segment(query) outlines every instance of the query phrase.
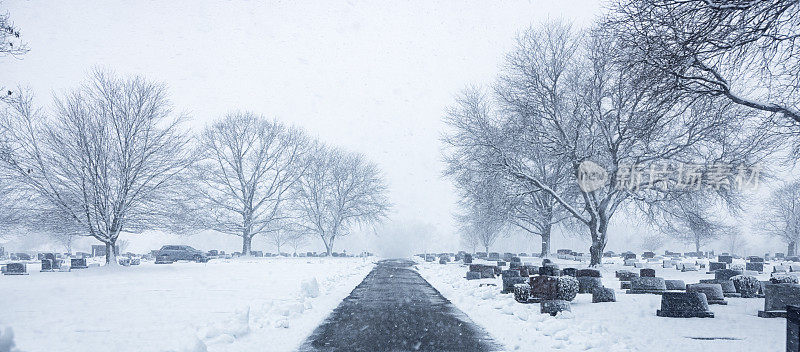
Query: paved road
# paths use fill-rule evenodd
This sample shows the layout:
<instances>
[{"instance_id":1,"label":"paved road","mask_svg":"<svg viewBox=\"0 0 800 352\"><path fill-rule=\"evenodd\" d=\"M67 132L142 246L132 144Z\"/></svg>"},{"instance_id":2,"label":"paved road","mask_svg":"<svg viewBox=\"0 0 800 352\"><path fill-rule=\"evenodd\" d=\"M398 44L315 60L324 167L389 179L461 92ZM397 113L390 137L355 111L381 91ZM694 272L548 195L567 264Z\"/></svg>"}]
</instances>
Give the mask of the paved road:
<instances>
[{"instance_id":1,"label":"paved road","mask_svg":"<svg viewBox=\"0 0 800 352\"><path fill-rule=\"evenodd\" d=\"M456 308L416 272L410 268L414 263L408 260L385 260L380 262L352 292L312 334L299 349L300 352L315 351L450 351L469 352L496 351L504 349L493 341L486 331L476 325L462 312Z\"/></svg>"}]
</instances>

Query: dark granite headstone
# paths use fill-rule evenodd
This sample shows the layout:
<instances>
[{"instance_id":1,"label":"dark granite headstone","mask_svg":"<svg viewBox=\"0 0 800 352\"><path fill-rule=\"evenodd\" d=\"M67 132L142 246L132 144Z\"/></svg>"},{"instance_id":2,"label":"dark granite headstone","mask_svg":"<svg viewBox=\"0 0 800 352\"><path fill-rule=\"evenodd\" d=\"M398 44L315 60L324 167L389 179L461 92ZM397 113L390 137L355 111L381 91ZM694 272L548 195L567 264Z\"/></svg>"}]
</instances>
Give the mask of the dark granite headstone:
<instances>
[{"instance_id":1,"label":"dark granite headstone","mask_svg":"<svg viewBox=\"0 0 800 352\"><path fill-rule=\"evenodd\" d=\"M786 307L789 305L800 305L800 285L796 284L770 284L765 284L765 306L764 311L759 311L758 314L761 317L771 318L774 317L786 317Z\"/></svg>"},{"instance_id":2,"label":"dark granite headstone","mask_svg":"<svg viewBox=\"0 0 800 352\"><path fill-rule=\"evenodd\" d=\"M655 270L653 269L647 268L644 268L640 269L640 276L643 277L655 277Z\"/></svg>"},{"instance_id":3,"label":"dark granite headstone","mask_svg":"<svg viewBox=\"0 0 800 352\"><path fill-rule=\"evenodd\" d=\"M786 309L787 313L786 317L787 321L786 334L786 352L795 352L800 351L800 306L792 305L788 305Z\"/></svg>"},{"instance_id":4,"label":"dark granite headstone","mask_svg":"<svg viewBox=\"0 0 800 352\"><path fill-rule=\"evenodd\" d=\"M621 281L629 281L634 277L639 277L639 274L625 270L621 270L615 272L616 277Z\"/></svg>"},{"instance_id":5,"label":"dark granite headstone","mask_svg":"<svg viewBox=\"0 0 800 352\"><path fill-rule=\"evenodd\" d=\"M550 264L551 265L547 265L540 267L539 268L539 275L552 276L558 276L560 275L560 271L556 265Z\"/></svg>"},{"instance_id":6,"label":"dark granite headstone","mask_svg":"<svg viewBox=\"0 0 800 352\"><path fill-rule=\"evenodd\" d=\"M575 277L576 275L577 269L575 268L565 268L561 270L562 275Z\"/></svg>"},{"instance_id":7,"label":"dark granite headstone","mask_svg":"<svg viewBox=\"0 0 800 352\"><path fill-rule=\"evenodd\" d=\"M620 281L620 288L626 290L630 290L631 288L631 282L629 281Z\"/></svg>"},{"instance_id":8,"label":"dark granite headstone","mask_svg":"<svg viewBox=\"0 0 800 352\"><path fill-rule=\"evenodd\" d=\"M721 262L709 262L709 271L713 271L722 269L726 269L727 265L727 263Z\"/></svg>"},{"instance_id":9,"label":"dark granite headstone","mask_svg":"<svg viewBox=\"0 0 800 352\"><path fill-rule=\"evenodd\" d=\"M488 254L488 259L491 260L495 260L495 261L500 259L500 254L496 252L491 252L489 253Z\"/></svg>"},{"instance_id":10,"label":"dark granite headstone","mask_svg":"<svg viewBox=\"0 0 800 352\"><path fill-rule=\"evenodd\" d=\"M723 262L728 264L732 264L733 257L729 255L719 255L718 258L718 262Z\"/></svg>"},{"instance_id":11,"label":"dark granite headstone","mask_svg":"<svg viewBox=\"0 0 800 352\"><path fill-rule=\"evenodd\" d=\"M642 258L644 259L648 259L656 257L654 252L648 252L650 251L642 253Z\"/></svg>"},{"instance_id":12,"label":"dark granite headstone","mask_svg":"<svg viewBox=\"0 0 800 352\"><path fill-rule=\"evenodd\" d=\"M749 262L757 263L756 262L762 263L765 261L764 258L756 256L748 256L747 259L748 263Z\"/></svg>"},{"instance_id":13,"label":"dark granite headstone","mask_svg":"<svg viewBox=\"0 0 800 352\"><path fill-rule=\"evenodd\" d=\"M531 289L531 299L538 301L549 299L556 299L570 301L574 299L578 292L579 285L577 279L569 276L562 276L558 277L554 276L548 276L538 275L530 277L529 285Z\"/></svg>"},{"instance_id":14,"label":"dark granite headstone","mask_svg":"<svg viewBox=\"0 0 800 352\"><path fill-rule=\"evenodd\" d=\"M662 294L661 305L661 309L657 311L657 316L662 317L691 318L695 317L702 318L714 318L714 313L709 310L709 306L705 294L697 292L667 292Z\"/></svg>"},{"instance_id":15,"label":"dark granite headstone","mask_svg":"<svg viewBox=\"0 0 800 352\"><path fill-rule=\"evenodd\" d=\"M5 268L4 275L28 275L25 263L17 262L14 262L6 264Z\"/></svg>"},{"instance_id":16,"label":"dark granite headstone","mask_svg":"<svg viewBox=\"0 0 800 352\"><path fill-rule=\"evenodd\" d=\"M439 260L439 264L447 264L447 260L444 258L440 258Z\"/></svg>"},{"instance_id":17,"label":"dark granite headstone","mask_svg":"<svg viewBox=\"0 0 800 352\"><path fill-rule=\"evenodd\" d=\"M464 254L463 259L463 263L466 264L471 264L473 260L473 258L471 254Z\"/></svg>"},{"instance_id":18,"label":"dark granite headstone","mask_svg":"<svg viewBox=\"0 0 800 352\"><path fill-rule=\"evenodd\" d=\"M495 276L495 271L494 267L489 266L485 266L480 269L481 274L481 278L494 278Z\"/></svg>"},{"instance_id":19,"label":"dark granite headstone","mask_svg":"<svg viewBox=\"0 0 800 352\"><path fill-rule=\"evenodd\" d=\"M497 261L497 266L502 267L506 266L506 262L504 261Z\"/></svg>"},{"instance_id":20,"label":"dark granite headstone","mask_svg":"<svg viewBox=\"0 0 800 352\"><path fill-rule=\"evenodd\" d=\"M764 271L764 263L762 262L747 262L745 268L746 270L750 271L754 271L760 273Z\"/></svg>"},{"instance_id":21,"label":"dark granite headstone","mask_svg":"<svg viewBox=\"0 0 800 352\"><path fill-rule=\"evenodd\" d=\"M612 302L616 302L614 290L610 288L600 287L596 287L592 292L592 303Z\"/></svg>"},{"instance_id":22,"label":"dark granite headstone","mask_svg":"<svg viewBox=\"0 0 800 352\"><path fill-rule=\"evenodd\" d=\"M579 289L578 293L591 293L598 287L602 288L603 286L602 280L600 277L586 276L578 276L577 279L579 283Z\"/></svg>"},{"instance_id":23,"label":"dark granite headstone","mask_svg":"<svg viewBox=\"0 0 800 352\"><path fill-rule=\"evenodd\" d=\"M715 274L715 279L720 280L728 280L732 277L734 276L743 274L742 271L738 270L728 269L722 269L714 272Z\"/></svg>"},{"instance_id":24,"label":"dark granite headstone","mask_svg":"<svg viewBox=\"0 0 800 352\"><path fill-rule=\"evenodd\" d=\"M593 277L600 278L601 274L598 270L594 269L581 269L576 271L576 277Z\"/></svg>"},{"instance_id":25,"label":"dark granite headstone","mask_svg":"<svg viewBox=\"0 0 800 352\"><path fill-rule=\"evenodd\" d=\"M721 284L707 284L701 283L699 284L693 284L687 285L687 292L693 292L704 293L706 297L708 304L715 304L726 305L728 301L725 301L723 292Z\"/></svg>"},{"instance_id":26,"label":"dark granite headstone","mask_svg":"<svg viewBox=\"0 0 800 352\"><path fill-rule=\"evenodd\" d=\"M41 267L40 271L43 272L53 272L54 270L53 266L52 262L53 263L51 259L42 259L41 262Z\"/></svg>"},{"instance_id":27,"label":"dark granite headstone","mask_svg":"<svg viewBox=\"0 0 800 352\"><path fill-rule=\"evenodd\" d=\"M502 273L502 277L503 289L500 293L509 293L513 292L514 285L519 284L525 283L528 279L520 276L519 270L504 270Z\"/></svg>"},{"instance_id":28,"label":"dark granite headstone","mask_svg":"<svg viewBox=\"0 0 800 352\"><path fill-rule=\"evenodd\" d=\"M70 270L75 269L84 269L88 268L85 258L72 258L70 261Z\"/></svg>"},{"instance_id":29,"label":"dark granite headstone","mask_svg":"<svg viewBox=\"0 0 800 352\"><path fill-rule=\"evenodd\" d=\"M472 271L468 271L466 275L466 279L469 280L481 279L481 273L479 272Z\"/></svg>"}]
</instances>

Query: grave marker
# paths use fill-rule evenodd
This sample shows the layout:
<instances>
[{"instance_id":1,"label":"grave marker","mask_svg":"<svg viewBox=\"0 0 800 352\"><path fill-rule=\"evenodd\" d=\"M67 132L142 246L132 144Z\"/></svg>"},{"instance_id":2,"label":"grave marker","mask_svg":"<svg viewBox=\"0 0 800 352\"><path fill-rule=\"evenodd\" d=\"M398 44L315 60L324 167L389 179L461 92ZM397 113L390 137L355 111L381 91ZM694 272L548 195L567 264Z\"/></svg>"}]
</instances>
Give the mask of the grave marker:
<instances>
[{"instance_id":1,"label":"grave marker","mask_svg":"<svg viewBox=\"0 0 800 352\"><path fill-rule=\"evenodd\" d=\"M787 305L800 305L800 285L796 284L774 284L770 283L765 285L765 306L764 310L758 312L758 316L766 318L783 317L787 317Z\"/></svg>"},{"instance_id":2,"label":"grave marker","mask_svg":"<svg viewBox=\"0 0 800 352\"><path fill-rule=\"evenodd\" d=\"M699 284L693 284L687 285L687 292L691 292L704 293L706 297L708 304L712 304L727 305L727 301L725 301L723 292L721 284L709 284L701 283Z\"/></svg>"},{"instance_id":3,"label":"grave marker","mask_svg":"<svg viewBox=\"0 0 800 352\"><path fill-rule=\"evenodd\" d=\"M656 312L657 316L662 317L687 318L714 318L714 313L710 311L708 303L705 294L696 292L667 292L662 295L661 304L661 309Z\"/></svg>"},{"instance_id":4,"label":"grave marker","mask_svg":"<svg viewBox=\"0 0 800 352\"><path fill-rule=\"evenodd\" d=\"M88 268L85 258L72 258L70 262L70 270L75 269L84 269Z\"/></svg>"}]
</instances>

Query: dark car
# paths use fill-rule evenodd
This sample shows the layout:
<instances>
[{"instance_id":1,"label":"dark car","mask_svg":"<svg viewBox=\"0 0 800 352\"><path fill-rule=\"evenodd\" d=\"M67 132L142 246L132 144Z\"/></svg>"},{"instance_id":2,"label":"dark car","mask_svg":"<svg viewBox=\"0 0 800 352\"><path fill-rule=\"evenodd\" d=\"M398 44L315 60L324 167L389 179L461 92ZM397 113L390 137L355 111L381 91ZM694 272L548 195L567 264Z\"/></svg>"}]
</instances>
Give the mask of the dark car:
<instances>
[{"instance_id":1,"label":"dark car","mask_svg":"<svg viewBox=\"0 0 800 352\"><path fill-rule=\"evenodd\" d=\"M185 245L165 245L158 251L157 256L165 259L167 258L172 261L183 260L189 260L199 262L208 262L208 256L201 251Z\"/></svg>"}]
</instances>

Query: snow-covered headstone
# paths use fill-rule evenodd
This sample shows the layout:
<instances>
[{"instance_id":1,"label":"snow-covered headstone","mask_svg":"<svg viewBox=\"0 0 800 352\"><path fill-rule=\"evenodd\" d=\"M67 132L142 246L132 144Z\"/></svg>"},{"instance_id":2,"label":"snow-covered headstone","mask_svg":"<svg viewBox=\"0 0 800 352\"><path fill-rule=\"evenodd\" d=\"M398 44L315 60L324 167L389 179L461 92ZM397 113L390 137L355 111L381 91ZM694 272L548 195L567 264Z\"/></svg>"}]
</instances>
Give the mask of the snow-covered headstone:
<instances>
[{"instance_id":1,"label":"snow-covered headstone","mask_svg":"<svg viewBox=\"0 0 800 352\"><path fill-rule=\"evenodd\" d=\"M774 284L770 283L765 285L765 303L764 310L758 312L758 316L767 318L780 317L786 317L786 310L788 305L792 305L796 306L800 305L800 285L796 284Z\"/></svg>"},{"instance_id":2,"label":"snow-covered headstone","mask_svg":"<svg viewBox=\"0 0 800 352\"><path fill-rule=\"evenodd\" d=\"M704 293L706 297L708 304L712 304L727 305L727 301L725 301L723 292L721 284L712 284L700 283L698 284L693 284L687 285L687 292L691 292Z\"/></svg>"},{"instance_id":3,"label":"snow-covered headstone","mask_svg":"<svg viewBox=\"0 0 800 352\"><path fill-rule=\"evenodd\" d=\"M714 313L709 310L709 306L706 297L703 293L693 292L667 292L662 295L661 304L661 309L656 312L657 316L662 317L689 318L714 318Z\"/></svg>"}]
</instances>

